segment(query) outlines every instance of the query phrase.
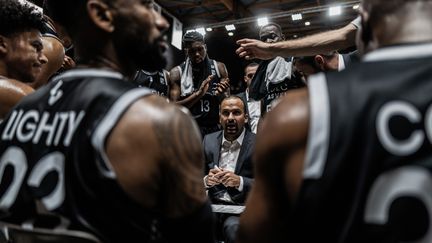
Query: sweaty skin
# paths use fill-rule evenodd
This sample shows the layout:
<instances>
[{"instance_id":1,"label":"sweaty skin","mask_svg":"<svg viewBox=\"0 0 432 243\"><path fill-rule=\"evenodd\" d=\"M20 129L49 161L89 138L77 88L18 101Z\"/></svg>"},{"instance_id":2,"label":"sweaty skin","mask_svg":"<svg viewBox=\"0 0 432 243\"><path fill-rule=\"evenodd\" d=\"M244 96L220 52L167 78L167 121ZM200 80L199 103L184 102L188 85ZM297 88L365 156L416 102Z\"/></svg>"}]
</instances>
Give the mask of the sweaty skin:
<instances>
[{"instance_id":1,"label":"sweaty skin","mask_svg":"<svg viewBox=\"0 0 432 243\"><path fill-rule=\"evenodd\" d=\"M9 111L24 97L34 91L31 87L19 81L11 79L2 79L0 76L0 120L4 118Z\"/></svg>"}]
</instances>

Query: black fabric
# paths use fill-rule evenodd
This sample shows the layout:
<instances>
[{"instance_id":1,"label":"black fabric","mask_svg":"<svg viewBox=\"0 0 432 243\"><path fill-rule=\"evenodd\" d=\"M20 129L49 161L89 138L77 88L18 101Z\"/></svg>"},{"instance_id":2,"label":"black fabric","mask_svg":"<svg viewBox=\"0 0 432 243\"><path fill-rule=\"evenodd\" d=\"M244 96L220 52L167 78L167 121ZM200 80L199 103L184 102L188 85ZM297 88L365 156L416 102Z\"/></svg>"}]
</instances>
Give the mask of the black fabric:
<instances>
[{"instance_id":1,"label":"black fabric","mask_svg":"<svg viewBox=\"0 0 432 243\"><path fill-rule=\"evenodd\" d=\"M139 87L146 87L152 89L153 93L157 94L163 97L168 97L169 93L169 88L168 81L165 76L163 71L161 71L153 73L149 73L143 70L138 70L133 80L133 84L134 83Z\"/></svg>"},{"instance_id":2,"label":"black fabric","mask_svg":"<svg viewBox=\"0 0 432 243\"><path fill-rule=\"evenodd\" d=\"M251 82L249 89L249 97L255 100L260 100L265 97L267 93L267 89L265 81L267 67L271 60L264 60L260 62L256 72Z\"/></svg>"},{"instance_id":3,"label":"black fabric","mask_svg":"<svg viewBox=\"0 0 432 243\"><path fill-rule=\"evenodd\" d=\"M201 99L197 102L189 109L191 113L197 122L199 127L200 127L202 136L213 132L219 130L219 105L222 97L215 95L217 84L221 81L217 74L216 68L218 68L213 60L207 57L202 63L192 66L193 72L193 85L194 91L199 89L203 81L210 75L214 75L213 79L210 81L210 85L208 90ZM184 71L185 69L185 62L179 67Z\"/></svg>"},{"instance_id":4,"label":"black fabric","mask_svg":"<svg viewBox=\"0 0 432 243\"><path fill-rule=\"evenodd\" d=\"M379 61L353 64L347 69L339 73L330 73L326 74L328 89L321 92L328 92L330 101L330 140L323 175L316 179L306 178L303 182L301 190L294 209L296 216L292 218L292 230L286 234L296 235L297 242L345 242L349 243L374 242L396 243L401 242L417 242L430 228L431 218L424 220L421 215L425 215L425 207L430 207L429 203L410 191L391 199L382 213L388 216L388 221L381 224L377 224L365 221L365 214L372 187L377 185L377 178L389 183L390 187L400 184L405 185L418 181L419 176L406 178L394 177L394 181L389 182L387 177L380 177L397 171L401 172L413 168L425 172L427 178L431 178L432 164L432 151L425 127L430 126L426 116L432 104L432 57ZM384 114L382 109L388 105L394 106L395 102L403 102L412 108L396 108L401 110L414 109L420 116L412 120L407 119L404 112L394 114L385 124L390 134L398 143L403 144L417 131L424 135L417 149L403 155L389 150L383 143L378 134L384 130L377 125L380 116ZM383 189L376 195L385 198L389 191ZM421 192L426 198L431 193L428 189ZM421 183L429 188L431 179ZM375 203L369 209L379 208Z\"/></svg>"},{"instance_id":5,"label":"black fabric","mask_svg":"<svg viewBox=\"0 0 432 243\"><path fill-rule=\"evenodd\" d=\"M124 93L135 88L133 84L113 76L103 76L93 77L73 75L68 71L57 78L52 82L26 97L22 101L0 126L1 134L14 134L14 136L3 136L0 145L0 154L15 148L14 157L18 162L23 160L20 156L16 156L16 150L22 151L28 168L23 180L17 199L9 210L0 213L0 220L7 222L19 224L25 221L37 219L41 211L36 209L36 203L47 196L58 186L59 178L58 173L49 173L45 177L40 186L28 186L28 178L35 173L35 165L40 165L41 161L48 162L45 158L55 155L64 157L64 172L65 198L58 207L48 211L51 215L56 215L70 222L69 228L93 233L105 242L147 242L157 234L152 226L158 219L158 215L146 211L126 194L115 178L102 173L102 168L109 171L102 162L102 158L91 143L93 134L96 128L112 106ZM42 135L38 138L37 133L29 133L33 124L38 127L44 115L48 116L47 124L54 124L54 135L50 137L49 130L43 130ZM24 120L25 116L33 118L27 119L22 131L31 138L27 139L17 133L10 133L11 124L20 119ZM74 122L81 121L72 135L70 144L66 143L68 131ZM5 178L16 176L17 171L9 170L3 179L2 186ZM62 160L57 157L51 157L55 164L60 164ZM4 195L4 191L0 191L0 195ZM122 114L123 110L117 110Z\"/></svg>"},{"instance_id":6,"label":"black fabric","mask_svg":"<svg viewBox=\"0 0 432 243\"><path fill-rule=\"evenodd\" d=\"M211 211L211 207L208 202L202 206L202 207L186 217L173 219L162 222L161 223L160 227L165 236L163 242L190 242L211 243L215 242L215 218ZM192 227L194 230L193 234L188 233ZM210 224L213 227L209 227Z\"/></svg>"},{"instance_id":7,"label":"black fabric","mask_svg":"<svg viewBox=\"0 0 432 243\"><path fill-rule=\"evenodd\" d=\"M360 58L358 54L358 50L351 52L347 54L341 54L343 58L344 63L346 68L353 64L354 63L358 63L360 62Z\"/></svg>"}]
</instances>

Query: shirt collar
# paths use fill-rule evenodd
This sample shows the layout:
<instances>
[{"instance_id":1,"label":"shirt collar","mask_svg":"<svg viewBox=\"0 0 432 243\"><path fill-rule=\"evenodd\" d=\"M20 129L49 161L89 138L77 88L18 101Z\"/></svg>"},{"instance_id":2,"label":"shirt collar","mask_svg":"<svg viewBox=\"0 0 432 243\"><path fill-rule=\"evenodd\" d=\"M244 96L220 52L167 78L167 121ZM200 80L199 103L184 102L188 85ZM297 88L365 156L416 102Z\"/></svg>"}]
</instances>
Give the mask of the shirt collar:
<instances>
[{"instance_id":1,"label":"shirt collar","mask_svg":"<svg viewBox=\"0 0 432 243\"><path fill-rule=\"evenodd\" d=\"M245 134L245 130L247 129L243 128L243 130L239 137L235 140L232 142L237 141L241 147L242 144L244 139ZM223 145L225 141L230 142L228 143L233 143L225 139L225 136L223 135L222 141L221 145Z\"/></svg>"},{"instance_id":2,"label":"shirt collar","mask_svg":"<svg viewBox=\"0 0 432 243\"><path fill-rule=\"evenodd\" d=\"M338 70L339 72L345 69L346 66L345 65L344 59L342 55L340 54L338 54Z\"/></svg>"},{"instance_id":3,"label":"shirt collar","mask_svg":"<svg viewBox=\"0 0 432 243\"><path fill-rule=\"evenodd\" d=\"M124 76L120 73L119 72L107 69L86 68L75 68L77 69L72 69L60 74L60 75L54 77L52 81L57 81L61 79L86 77L93 78L104 77L109 78L124 79Z\"/></svg>"}]
</instances>

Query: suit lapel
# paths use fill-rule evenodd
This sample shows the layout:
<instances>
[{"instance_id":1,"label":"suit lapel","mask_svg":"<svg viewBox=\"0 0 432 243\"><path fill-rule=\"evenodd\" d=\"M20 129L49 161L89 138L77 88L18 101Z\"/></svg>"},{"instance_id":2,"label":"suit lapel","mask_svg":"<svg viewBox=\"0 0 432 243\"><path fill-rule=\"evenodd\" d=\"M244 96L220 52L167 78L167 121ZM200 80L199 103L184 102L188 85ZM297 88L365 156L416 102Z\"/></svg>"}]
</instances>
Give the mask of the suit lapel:
<instances>
[{"instance_id":1,"label":"suit lapel","mask_svg":"<svg viewBox=\"0 0 432 243\"><path fill-rule=\"evenodd\" d=\"M217 164L219 167L219 162L220 154L222 139L223 134L222 131L220 131L217 137L216 151L215 149L215 151L213 160L215 164Z\"/></svg>"},{"instance_id":2,"label":"suit lapel","mask_svg":"<svg viewBox=\"0 0 432 243\"><path fill-rule=\"evenodd\" d=\"M238 175L239 175L241 169L248 153L250 140L249 132L246 129L245 134L245 136L242 143L236 166L234 173Z\"/></svg>"}]
</instances>

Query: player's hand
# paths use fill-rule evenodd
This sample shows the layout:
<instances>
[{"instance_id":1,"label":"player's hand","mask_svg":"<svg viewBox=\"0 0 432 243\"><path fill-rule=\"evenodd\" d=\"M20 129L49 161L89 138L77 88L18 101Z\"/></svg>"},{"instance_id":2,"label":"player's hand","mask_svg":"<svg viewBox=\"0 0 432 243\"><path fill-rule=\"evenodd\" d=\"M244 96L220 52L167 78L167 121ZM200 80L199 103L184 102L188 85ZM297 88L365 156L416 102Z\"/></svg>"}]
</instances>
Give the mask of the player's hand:
<instances>
[{"instance_id":1,"label":"player's hand","mask_svg":"<svg viewBox=\"0 0 432 243\"><path fill-rule=\"evenodd\" d=\"M271 59L275 57L273 53L271 52L270 48L271 44L263 42L259 40L253 39L242 39L237 41L237 44L241 46L236 50L236 54L241 58L245 58L247 60L251 60L257 58L255 59L267 60Z\"/></svg>"},{"instance_id":2,"label":"player's hand","mask_svg":"<svg viewBox=\"0 0 432 243\"><path fill-rule=\"evenodd\" d=\"M217 85L215 93L217 96L222 94L229 89L230 85L229 80L229 78L225 78L221 80Z\"/></svg>"},{"instance_id":3,"label":"player's hand","mask_svg":"<svg viewBox=\"0 0 432 243\"><path fill-rule=\"evenodd\" d=\"M197 92L197 95L200 96L204 95L208 90L210 85L210 81L213 79L214 75L209 75L202 83L200 87Z\"/></svg>"}]
</instances>

